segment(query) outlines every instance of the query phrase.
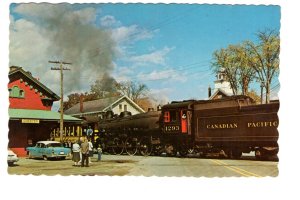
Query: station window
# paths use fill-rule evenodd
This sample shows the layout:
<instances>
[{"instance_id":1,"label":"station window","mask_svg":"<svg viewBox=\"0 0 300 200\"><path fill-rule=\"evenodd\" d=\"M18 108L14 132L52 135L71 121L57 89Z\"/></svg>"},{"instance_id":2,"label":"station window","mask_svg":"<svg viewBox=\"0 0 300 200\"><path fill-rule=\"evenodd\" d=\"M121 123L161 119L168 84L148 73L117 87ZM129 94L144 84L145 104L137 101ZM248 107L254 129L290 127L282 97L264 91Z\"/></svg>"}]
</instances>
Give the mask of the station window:
<instances>
[{"instance_id":1,"label":"station window","mask_svg":"<svg viewBox=\"0 0 300 200\"><path fill-rule=\"evenodd\" d=\"M24 90L21 89L17 86L13 86L13 87L8 89L9 91L9 96L11 97L20 98L24 98L25 96Z\"/></svg>"},{"instance_id":2,"label":"station window","mask_svg":"<svg viewBox=\"0 0 300 200\"><path fill-rule=\"evenodd\" d=\"M122 104L119 104L119 110L122 111Z\"/></svg>"},{"instance_id":3,"label":"station window","mask_svg":"<svg viewBox=\"0 0 300 200\"><path fill-rule=\"evenodd\" d=\"M127 105L124 105L124 111L127 111Z\"/></svg>"}]
</instances>

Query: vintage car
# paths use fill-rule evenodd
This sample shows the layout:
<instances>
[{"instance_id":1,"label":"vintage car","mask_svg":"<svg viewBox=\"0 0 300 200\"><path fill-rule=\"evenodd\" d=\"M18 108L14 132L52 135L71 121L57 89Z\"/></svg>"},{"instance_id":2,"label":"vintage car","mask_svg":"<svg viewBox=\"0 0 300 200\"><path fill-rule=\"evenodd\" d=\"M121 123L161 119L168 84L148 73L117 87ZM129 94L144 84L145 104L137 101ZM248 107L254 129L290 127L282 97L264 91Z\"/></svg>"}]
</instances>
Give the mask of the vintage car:
<instances>
[{"instance_id":1,"label":"vintage car","mask_svg":"<svg viewBox=\"0 0 300 200\"><path fill-rule=\"evenodd\" d=\"M63 144L57 141L38 141L35 146L31 147L27 147L26 149L28 153L29 158L42 158L45 160L49 159L50 158L56 158L65 159L65 158L70 156L71 154L71 150L72 149L63 147Z\"/></svg>"},{"instance_id":2,"label":"vintage car","mask_svg":"<svg viewBox=\"0 0 300 200\"><path fill-rule=\"evenodd\" d=\"M19 161L19 158L17 156L12 150L8 149L8 157L7 158L8 166L13 166L15 162Z\"/></svg>"}]
</instances>

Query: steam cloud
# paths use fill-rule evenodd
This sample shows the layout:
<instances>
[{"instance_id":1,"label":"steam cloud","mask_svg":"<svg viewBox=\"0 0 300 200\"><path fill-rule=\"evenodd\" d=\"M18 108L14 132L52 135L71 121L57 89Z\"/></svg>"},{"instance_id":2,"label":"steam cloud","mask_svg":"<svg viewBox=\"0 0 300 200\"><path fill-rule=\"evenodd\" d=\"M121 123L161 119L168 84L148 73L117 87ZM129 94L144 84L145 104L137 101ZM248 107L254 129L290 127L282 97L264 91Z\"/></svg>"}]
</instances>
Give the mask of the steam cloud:
<instances>
[{"instance_id":1,"label":"steam cloud","mask_svg":"<svg viewBox=\"0 0 300 200\"><path fill-rule=\"evenodd\" d=\"M23 18L18 19L11 16L10 33L10 65L22 66L24 69L32 72L33 76L38 76L42 83L46 83L47 86L58 94L60 85L59 71L51 71L51 67L55 67L55 65L48 63L49 60L71 62L73 64L64 66L72 70L64 72L64 88L65 94L77 90L87 91L96 79L109 75L113 69L113 62L115 45L108 30L101 30L97 24L97 20L96 15L99 10L95 9L94 7L82 6L78 4L66 4L30 3L28 4L17 4L12 10Z\"/></svg>"}]
</instances>

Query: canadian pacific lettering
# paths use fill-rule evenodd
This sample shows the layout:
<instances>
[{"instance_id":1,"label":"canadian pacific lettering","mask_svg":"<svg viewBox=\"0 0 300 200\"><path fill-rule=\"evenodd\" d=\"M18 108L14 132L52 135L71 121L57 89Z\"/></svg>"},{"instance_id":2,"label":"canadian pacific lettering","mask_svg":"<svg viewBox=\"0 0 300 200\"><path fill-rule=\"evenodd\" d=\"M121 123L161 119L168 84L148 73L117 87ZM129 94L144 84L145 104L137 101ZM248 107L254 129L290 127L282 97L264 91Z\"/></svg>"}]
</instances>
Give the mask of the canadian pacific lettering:
<instances>
[{"instance_id":1,"label":"canadian pacific lettering","mask_svg":"<svg viewBox=\"0 0 300 200\"><path fill-rule=\"evenodd\" d=\"M221 124L209 124L207 125L207 129L233 129L238 127L238 124L236 123L225 123Z\"/></svg>"},{"instance_id":2,"label":"canadian pacific lettering","mask_svg":"<svg viewBox=\"0 0 300 200\"><path fill-rule=\"evenodd\" d=\"M268 127L277 127L278 125L278 121L267 121L265 122L249 122L247 125L248 128L253 128Z\"/></svg>"},{"instance_id":3,"label":"canadian pacific lettering","mask_svg":"<svg viewBox=\"0 0 300 200\"><path fill-rule=\"evenodd\" d=\"M278 127L278 121L260 121L258 122L247 122L247 128L255 128L274 127ZM206 127L208 129L233 129L238 128L239 124L237 123L221 123L217 124L207 124Z\"/></svg>"}]
</instances>

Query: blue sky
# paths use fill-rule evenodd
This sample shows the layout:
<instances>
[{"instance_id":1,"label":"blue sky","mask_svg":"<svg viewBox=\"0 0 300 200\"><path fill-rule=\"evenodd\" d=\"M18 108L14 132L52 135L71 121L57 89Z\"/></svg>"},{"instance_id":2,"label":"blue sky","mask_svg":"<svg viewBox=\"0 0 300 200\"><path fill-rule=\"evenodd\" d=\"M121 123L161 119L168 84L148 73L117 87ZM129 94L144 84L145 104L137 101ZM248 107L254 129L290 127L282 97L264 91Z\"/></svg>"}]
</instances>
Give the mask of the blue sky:
<instances>
[{"instance_id":1,"label":"blue sky","mask_svg":"<svg viewBox=\"0 0 300 200\"><path fill-rule=\"evenodd\" d=\"M151 96L162 102L194 98L203 99L207 98L207 88L214 85L215 76L210 69L212 54L215 50L226 47L230 44L236 44L246 40L256 41L256 32L268 29L274 29L280 32L280 6L266 6L187 4L64 4L54 6L50 4L11 4L10 9L11 19L10 34L10 65L19 65L30 71L33 75L39 77L42 82L59 95L59 73L50 70L49 60L63 60L72 62L71 72L65 72L65 97L68 93L89 91L91 84L100 76L109 74L119 81L131 80L144 83L149 87ZM274 80L274 85L278 84L278 80ZM74 83L77 79L78 83Z\"/></svg>"}]
</instances>

